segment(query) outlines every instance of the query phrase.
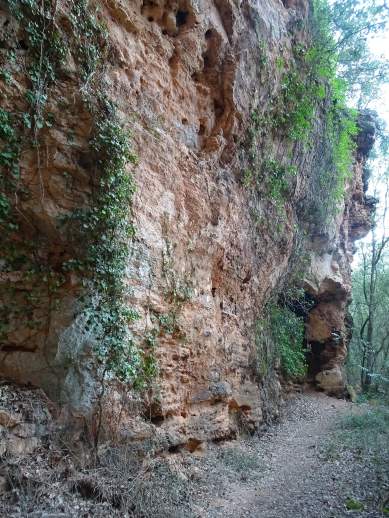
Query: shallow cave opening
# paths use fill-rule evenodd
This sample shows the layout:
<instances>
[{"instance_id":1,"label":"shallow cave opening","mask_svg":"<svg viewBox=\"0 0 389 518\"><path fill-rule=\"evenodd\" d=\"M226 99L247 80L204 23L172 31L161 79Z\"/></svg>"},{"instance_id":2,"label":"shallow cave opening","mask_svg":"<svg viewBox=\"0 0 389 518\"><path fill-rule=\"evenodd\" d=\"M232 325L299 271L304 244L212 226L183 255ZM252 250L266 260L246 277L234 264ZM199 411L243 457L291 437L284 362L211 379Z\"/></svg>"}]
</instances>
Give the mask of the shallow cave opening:
<instances>
[{"instance_id":1,"label":"shallow cave opening","mask_svg":"<svg viewBox=\"0 0 389 518\"><path fill-rule=\"evenodd\" d=\"M22 39L23 40L19 40L18 43L20 49L23 50L27 51L29 48L28 43L26 41Z\"/></svg>"},{"instance_id":2,"label":"shallow cave opening","mask_svg":"<svg viewBox=\"0 0 389 518\"><path fill-rule=\"evenodd\" d=\"M315 308L319 302L315 297L304 290L304 297L289 298L281 294L279 300L279 304L286 307L299 317L303 319L304 323L307 324L310 312ZM305 337L304 343L304 347L306 351L307 373L307 380L309 383L313 383L317 374L322 370L322 366L324 361L323 354L325 348L325 344L318 342L312 342L308 343Z\"/></svg>"},{"instance_id":3,"label":"shallow cave opening","mask_svg":"<svg viewBox=\"0 0 389 518\"><path fill-rule=\"evenodd\" d=\"M315 306L317 302L314 297L307 292L304 292L304 297L288 298L282 295L281 295L279 301L280 305L285 306L298 316L303 318L305 323L307 321L309 313Z\"/></svg>"},{"instance_id":4,"label":"shallow cave opening","mask_svg":"<svg viewBox=\"0 0 389 518\"><path fill-rule=\"evenodd\" d=\"M176 14L176 23L177 27L180 27L186 24L188 20L189 12L184 10L178 10Z\"/></svg>"},{"instance_id":5,"label":"shallow cave opening","mask_svg":"<svg viewBox=\"0 0 389 518\"><path fill-rule=\"evenodd\" d=\"M316 376L322 369L323 360L322 358L322 354L325 348L325 344L318 342L311 342L309 345L308 351L306 355L308 368L308 372L307 377L309 382L314 382Z\"/></svg>"},{"instance_id":6,"label":"shallow cave opening","mask_svg":"<svg viewBox=\"0 0 389 518\"><path fill-rule=\"evenodd\" d=\"M217 99L214 99L213 102L214 107L214 111L216 118L217 118L221 117L224 112L224 106L222 101Z\"/></svg>"}]
</instances>

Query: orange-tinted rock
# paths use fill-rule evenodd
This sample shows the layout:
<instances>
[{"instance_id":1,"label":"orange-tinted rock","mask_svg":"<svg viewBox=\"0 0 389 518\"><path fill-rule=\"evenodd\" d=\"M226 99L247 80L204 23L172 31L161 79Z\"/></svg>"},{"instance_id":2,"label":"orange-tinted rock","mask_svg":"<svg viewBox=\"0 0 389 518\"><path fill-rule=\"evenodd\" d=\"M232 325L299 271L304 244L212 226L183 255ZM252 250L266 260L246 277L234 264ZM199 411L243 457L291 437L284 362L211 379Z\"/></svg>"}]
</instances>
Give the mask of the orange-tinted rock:
<instances>
[{"instance_id":1,"label":"orange-tinted rock","mask_svg":"<svg viewBox=\"0 0 389 518\"><path fill-rule=\"evenodd\" d=\"M236 3L225 0L193 2L123 2L111 0L98 3L107 27L112 47L104 79L124 121L131 124L134 148L140 159L135 173L137 189L132 210L137 231L128 271L132 292L130 303L142 317L134 326L135 337L142 341L145 332L157 327L158 337L155 353L160 368L153 393L139 402L136 395L129 399L112 387L106 397L105 430L113 429L119 440L145 440L153 436L166 445L180 444L196 450L203 441L234 436L242 425L250 430L276 412L283 395L276 369L260 380L256 363L255 324L271 294L287 271L293 247L296 220L291 202L286 208L286 217L280 238L265 221L275 216L258 204L254 218L252 203L242 183L241 143L245 141L253 106L266 102L269 88L276 88L280 77L259 78L264 40L272 61L281 51L291 54L290 23L307 16L307 3L301 0ZM62 234L57 219L88 203L91 188L88 144L92 130L92 119L82 102L76 67L71 61L50 91L49 110L58 124L42 132L44 153L38 166L34 152L23 156L22 177L30 185L31 196L20 205L27 216L23 235L44 238L49 247L45 259L55 266L66 260L72 237ZM23 320L14 319L0 354L0 374L21 383L31 383L43 388L51 397L69 406L74 416L93 414L101 386L90 358L91 345L87 335L77 335L77 298L80 280L70 273L56 295L56 305L43 293L33 319L43 323L32 330ZM369 227L369 212L362 186L363 156L359 156L344 208L331 230L311 251L313 279L307 276L306 289L318 303L308 319L308 340L322 344L320 370L331 371L331 386L341 387L340 370L346 351L345 315L350 294L349 256L352 252L352 240L361 236ZM16 86L1 85L9 106L14 106L27 87L21 82ZM27 285L17 283L13 302L24 295ZM308 162L298 174L307 176L316 165ZM162 318L173 319L172 330L158 324ZM290 147L282 140L276 144L287 153ZM338 333L342 339L334 347L332 333ZM173 293L179 292L180 304L172 303ZM3 21L10 15L1 11Z\"/></svg>"}]
</instances>

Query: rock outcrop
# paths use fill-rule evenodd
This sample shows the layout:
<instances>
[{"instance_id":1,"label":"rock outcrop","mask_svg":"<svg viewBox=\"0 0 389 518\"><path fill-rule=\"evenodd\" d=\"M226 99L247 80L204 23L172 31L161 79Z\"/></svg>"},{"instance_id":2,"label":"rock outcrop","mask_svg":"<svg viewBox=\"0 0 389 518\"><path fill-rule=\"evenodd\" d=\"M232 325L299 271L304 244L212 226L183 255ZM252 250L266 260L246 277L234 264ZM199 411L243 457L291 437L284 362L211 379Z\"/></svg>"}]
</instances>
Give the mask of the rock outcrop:
<instances>
[{"instance_id":1,"label":"rock outcrop","mask_svg":"<svg viewBox=\"0 0 389 518\"><path fill-rule=\"evenodd\" d=\"M310 272L305 281L305 289L313 299L314 303L307 320L307 341L309 352L310 374L320 388L332 395L343 395L345 391L345 381L342 369L347 353L347 347L351 334L350 318L348 314L348 307L351 301L351 263L354 251L355 241L365 236L371 228L371 217L375 204L375 200L366 196L363 183L365 162L373 145L376 131L376 116L369 112L362 112L358 118L359 131L353 177L349 185L344 211L339 217L341 221L335 226L333 235L326 236L324 248L320 245L313 249Z\"/></svg>"},{"instance_id":2,"label":"rock outcrop","mask_svg":"<svg viewBox=\"0 0 389 518\"><path fill-rule=\"evenodd\" d=\"M304 199L304 182L317 166L315 146L309 151L302 144L288 145L281 134L272 141L272 151L283 157L291 153L298 177L280 226L275 205L252 196L242 180L247 162L243 150L251 124L253 110L266 107L272 92L280 90L282 61L291 58L293 45L307 37L309 9L307 2L254 1L238 3L227 0L134 1L106 0L97 2L111 42L103 77L109 97L115 101L121 119L132 129L133 146L139 158L134 174L137 187L132 209L136 231L127 273L132 292L128 300L140 317L132 326L134 339L142 343L147 335L158 364L158 374L151 389L139 396L112 385L104 396L106 429L114 426L119 439L145 440L157 431L169 448L184 444L193 451L204 441L232 437L241 427L249 431L277 413L282 393L277 363L262 377L257 370L256 324L270 296L288 274L296 233L296 204ZM4 314L7 307L7 325L1 337L0 375L15 382L42 387L50 397L70 409L73 416L89 416L102 390L88 349L76 348L78 327L74 325L80 291L78 273L61 270L75 244L73 237L64 231L58 222L76 209L87 205L93 187L89 174L94 165L88 146L94 124L85 104L75 61L70 55L61 65L58 76L49 89L47 110L52 121L40 130L40 144L21 153L21 178L30 191L17 199L21 239L39 264L61 273L61 282L54 288L47 282L36 287L34 273L26 277L23 262L1 273ZM362 237L369 227L370 206L366 199L362 179L365 156L371 144L361 137L353 177L348 185L345 203L326 234L312 237L310 272L306 272L305 289L315 302L307 322L307 341L311 349L311 373L324 390L339 394L344 386L341 371L347 348L347 308L350 298L350 264L354 240ZM28 89L23 64L29 51L22 30L8 10L1 10L2 56L13 54L12 77L0 85L4 110L25 112L24 95ZM58 5L58 26L68 34L69 5ZM314 132L321 132L319 115Z\"/></svg>"}]
</instances>

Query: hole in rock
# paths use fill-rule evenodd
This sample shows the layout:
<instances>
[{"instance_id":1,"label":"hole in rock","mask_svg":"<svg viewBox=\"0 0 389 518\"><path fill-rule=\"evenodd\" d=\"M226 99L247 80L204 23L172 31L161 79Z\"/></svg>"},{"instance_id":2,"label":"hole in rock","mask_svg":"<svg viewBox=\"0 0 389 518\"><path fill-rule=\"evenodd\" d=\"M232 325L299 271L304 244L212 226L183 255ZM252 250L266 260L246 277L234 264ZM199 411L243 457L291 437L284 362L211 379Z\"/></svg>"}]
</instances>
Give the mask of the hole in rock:
<instances>
[{"instance_id":1,"label":"hole in rock","mask_svg":"<svg viewBox=\"0 0 389 518\"><path fill-rule=\"evenodd\" d=\"M100 492L93 481L87 479L83 480L78 480L73 487L73 491L79 493L84 499L88 499L90 500L95 499L101 496Z\"/></svg>"},{"instance_id":2,"label":"hole in rock","mask_svg":"<svg viewBox=\"0 0 389 518\"><path fill-rule=\"evenodd\" d=\"M319 342L310 342L310 349L307 354L308 374L308 378L313 381L318 373L322 370L322 366L323 362L322 354L325 348L325 345Z\"/></svg>"},{"instance_id":3,"label":"hole in rock","mask_svg":"<svg viewBox=\"0 0 389 518\"><path fill-rule=\"evenodd\" d=\"M188 123L188 119L187 118L183 118L182 120L182 124L185 125L189 124Z\"/></svg>"},{"instance_id":4,"label":"hole in rock","mask_svg":"<svg viewBox=\"0 0 389 518\"><path fill-rule=\"evenodd\" d=\"M251 272L248 272L242 281L243 284L247 284L250 281L251 277Z\"/></svg>"},{"instance_id":5,"label":"hole in rock","mask_svg":"<svg viewBox=\"0 0 389 518\"><path fill-rule=\"evenodd\" d=\"M202 443L203 442L199 440L194 438L190 438L187 443L186 446L186 447L192 454Z\"/></svg>"},{"instance_id":6,"label":"hole in rock","mask_svg":"<svg viewBox=\"0 0 389 518\"><path fill-rule=\"evenodd\" d=\"M216 289L214 286L211 291L212 292L212 296L215 297L216 293Z\"/></svg>"},{"instance_id":7,"label":"hole in rock","mask_svg":"<svg viewBox=\"0 0 389 518\"><path fill-rule=\"evenodd\" d=\"M180 445L173 445L169 447L168 450L171 453L179 453L180 449Z\"/></svg>"},{"instance_id":8,"label":"hole in rock","mask_svg":"<svg viewBox=\"0 0 389 518\"><path fill-rule=\"evenodd\" d=\"M188 19L189 13L188 11L180 10L178 10L176 14L176 22L177 28L186 24Z\"/></svg>"},{"instance_id":9,"label":"hole in rock","mask_svg":"<svg viewBox=\"0 0 389 518\"><path fill-rule=\"evenodd\" d=\"M216 117L220 117L223 113L224 111L224 107L222 103L218 100L216 99L215 98L213 103L214 105L214 109Z\"/></svg>"},{"instance_id":10,"label":"hole in rock","mask_svg":"<svg viewBox=\"0 0 389 518\"><path fill-rule=\"evenodd\" d=\"M120 509L122 504L122 500L121 495L117 494L113 494L111 499L113 507L116 509Z\"/></svg>"},{"instance_id":11,"label":"hole in rock","mask_svg":"<svg viewBox=\"0 0 389 518\"><path fill-rule=\"evenodd\" d=\"M84 169L90 169L92 166L93 168L93 162L91 157L89 153L87 152L80 152L78 157L77 162L80 167Z\"/></svg>"},{"instance_id":12,"label":"hole in rock","mask_svg":"<svg viewBox=\"0 0 389 518\"><path fill-rule=\"evenodd\" d=\"M26 40L19 40L18 43L19 47L23 50L28 50L28 46L26 42L24 41Z\"/></svg>"},{"instance_id":13,"label":"hole in rock","mask_svg":"<svg viewBox=\"0 0 389 518\"><path fill-rule=\"evenodd\" d=\"M208 29L205 33L205 39L210 39L213 35L213 31L212 29Z\"/></svg>"},{"instance_id":14,"label":"hole in rock","mask_svg":"<svg viewBox=\"0 0 389 518\"><path fill-rule=\"evenodd\" d=\"M154 20L155 19L151 16L150 16L147 18L149 22L153 22Z\"/></svg>"},{"instance_id":15,"label":"hole in rock","mask_svg":"<svg viewBox=\"0 0 389 518\"><path fill-rule=\"evenodd\" d=\"M199 135L204 135L205 133L205 131L206 129L204 124L200 124L198 132Z\"/></svg>"},{"instance_id":16,"label":"hole in rock","mask_svg":"<svg viewBox=\"0 0 389 518\"><path fill-rule=\"evenodd\" d=\"M309 293L305 292L303 299L296 298L298 299L286 300L281 295L280 300L283 306L284 304L299 317L302 317L306 321L309 315L309 312L315 307L316 303L315 299Z\"/></svg>"},{"instance_id":17,"label":"hole in rock","mask_svg":"<svg viewBox=\"0 0 389 518\"><path fill-rule=\"evenodd\" d=\"M157 416L151 416L150 419L151 423L152 423L157 426L161 426L164 421L164 417L159 415L155 415Z\"/></svg>"},{"instance_id":18,"label":"hole in rock","mask_svg":"<svg viewBox=\"0 0 389 518\"><path fill-rule=\"evenodd\" d=\"M173 68L177 67L179 59L176 53L172 53L174 54L169 58L169 65L172 69Z\"/></svg>"},{"instance_id":19,"label":"hole in rock","mask_svg":"<svg viewBox=\"0 0 389 518\"><path fill-rule=\"evenodd\" d=\"M211 60L207 53L203 55L204 68L209 68L211 65Z\"/></svg>"}]
</instances>

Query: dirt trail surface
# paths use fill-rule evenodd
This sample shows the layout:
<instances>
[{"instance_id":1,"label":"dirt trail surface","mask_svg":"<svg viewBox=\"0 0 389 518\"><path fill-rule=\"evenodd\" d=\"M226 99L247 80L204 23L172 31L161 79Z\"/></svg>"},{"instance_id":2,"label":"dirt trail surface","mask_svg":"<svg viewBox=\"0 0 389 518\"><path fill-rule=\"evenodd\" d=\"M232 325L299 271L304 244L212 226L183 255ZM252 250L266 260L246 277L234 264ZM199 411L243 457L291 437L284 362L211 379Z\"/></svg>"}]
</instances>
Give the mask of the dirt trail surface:
<instances>
[{"instance_id":1,"label":"dirt trail surface","mask_svg":"<svg viewBox=\"0 0 389 518\"><path fill-rule=\"evenodd\" d=\"M258 460L257 466L249 466L240 470L240 480L226 482L222 473L219 483L223 489L219 491L218 498L210 501L203 515L212 518L222 517L283 518L324 518L350 516L376 517L384 516L379 510L379 487L383 482L381 476L366 459L357 459L349 452L338 452L332 457L328 457L329 442L335 426L344 415L357 411L356 405L317 393L302 395L288 403L280 423L258 438L240 444L241 455L248 453ZM348 498L360 502L364 502L364 510L355 512L346 509L345 504ZM231 449L231 443L227 447Z\"/></svg>"},{"instance_id":2,"label":"dirt trail surface","mask_svg":"<svg viewBox=\"0 0 389 518\"><path fill-rule=\"evenodd\" d=\"M364 427L358 437L358 444L365 444L363 450L353 446L357 436L338 426L342 419L357 419L364 424L370 407L353 404L316 393L300 394L285 405L279 422L249 438L206 445L202 444L192 453L185 449L168 453L155 443L141 443L139 452L130 444L114 447L109 444L101 444L99 462L94 462L83 441L71 441L66 431L51 433L32 443L27 433L39 425L46 430L48 414L45 410L46 399L28 390L3 389L11 398L2 414L4 423L0 444L13 447L14 454L0 455L0 517L21 518L233 518L336 518L353 515L361 518L387 516L379 511L388 508L389 494L387 422L370 420L370 428ZM346 509L348 500L364 509L352 511ZM26 424L15 424L23 416ZM349 433L347 448L343 438ZM12 426L6 434L4 426ZM380 434L374 433L380 427Z\"/></svg>"}]
</instances>

